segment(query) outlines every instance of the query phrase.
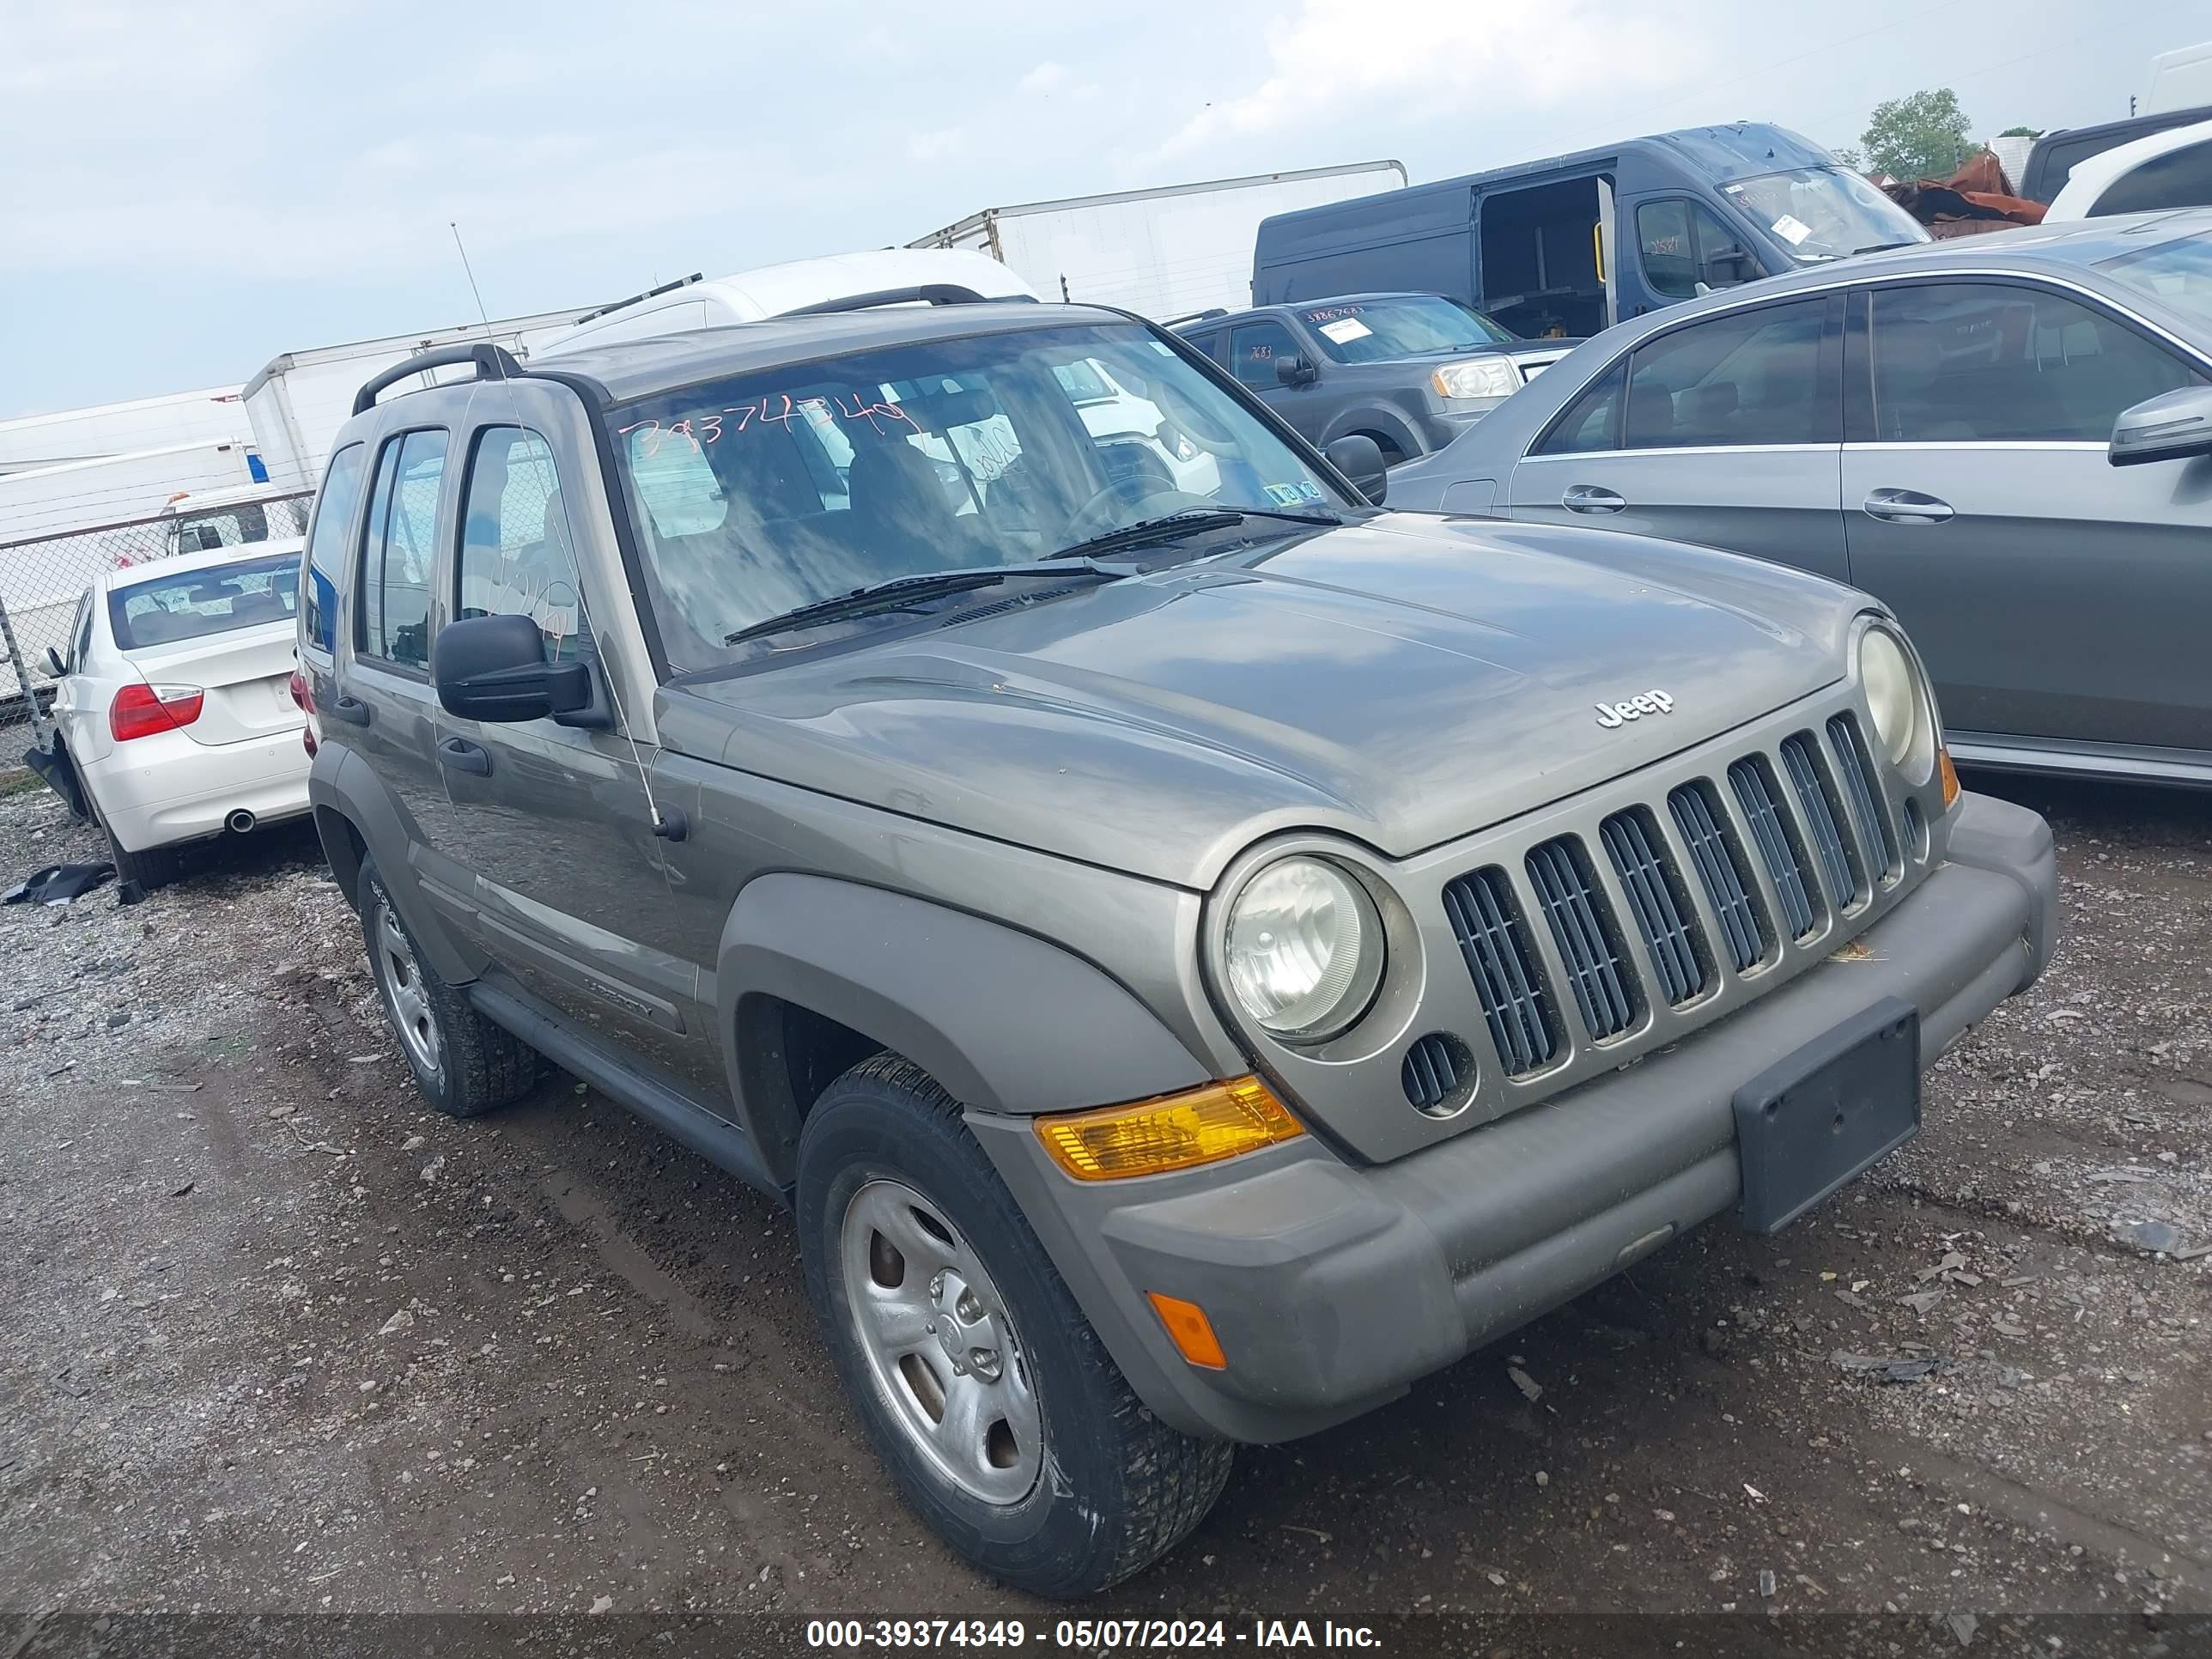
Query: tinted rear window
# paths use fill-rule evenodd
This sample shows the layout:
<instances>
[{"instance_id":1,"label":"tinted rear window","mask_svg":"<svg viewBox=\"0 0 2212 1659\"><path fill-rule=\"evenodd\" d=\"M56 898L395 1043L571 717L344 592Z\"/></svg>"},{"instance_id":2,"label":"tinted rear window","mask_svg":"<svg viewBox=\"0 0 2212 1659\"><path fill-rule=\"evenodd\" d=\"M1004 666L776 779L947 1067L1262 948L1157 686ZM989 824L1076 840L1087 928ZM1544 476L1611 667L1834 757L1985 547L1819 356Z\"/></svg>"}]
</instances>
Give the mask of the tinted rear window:
<instances>
[{"instance_id":1,"label":"tinted rear window","mask_svg":"<svg viewBox=\"0 0 2212 1659\"><path fill-rule=\"evenodd\" d=\"M292 622L298 599L301 555L295 552L152 577L111 590L108 599L111 628L119 648L129 651L206 637L267 623Z\"/></svg>"}]
</instances>

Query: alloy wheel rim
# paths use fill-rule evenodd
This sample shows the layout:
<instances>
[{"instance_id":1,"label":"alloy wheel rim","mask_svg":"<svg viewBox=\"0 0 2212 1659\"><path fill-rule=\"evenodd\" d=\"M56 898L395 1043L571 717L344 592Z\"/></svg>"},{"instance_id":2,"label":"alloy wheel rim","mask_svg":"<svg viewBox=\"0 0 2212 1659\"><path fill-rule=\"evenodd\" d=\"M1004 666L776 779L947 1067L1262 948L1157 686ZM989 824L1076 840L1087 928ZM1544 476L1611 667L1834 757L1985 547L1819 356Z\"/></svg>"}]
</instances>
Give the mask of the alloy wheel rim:
<instances>
[{"instance_id":1,"label":"alloy wheel rim","mask_svg":"<svg viewBox=\"0 0 2212 1659\"><path fill-rule=\"evenodd\" d=\"M1000 1506L1018 1503L1033 1489L1042 1468L1042 1425L1030 1366L994 1281L973 1249L933 1203L903 1182L879 1178L867 1182L852 1196L841 1226L840 1248L848 1320L877 1389L908 1442L944 1477L971 1497Z\"/></svg>"},{"instance_id":2,"label":"alloy wheel rim","mask_svg":"<svg viewBox=\"0 0 2212 1659\"><path fill-rule=\"evenodd\" d=\"M375 921L377 969L398 1033L410 1054L426 1073L435 1076L441 1067L441 1037L413 947L387 900L379 900Z\"/></svg>"}]
</instances>

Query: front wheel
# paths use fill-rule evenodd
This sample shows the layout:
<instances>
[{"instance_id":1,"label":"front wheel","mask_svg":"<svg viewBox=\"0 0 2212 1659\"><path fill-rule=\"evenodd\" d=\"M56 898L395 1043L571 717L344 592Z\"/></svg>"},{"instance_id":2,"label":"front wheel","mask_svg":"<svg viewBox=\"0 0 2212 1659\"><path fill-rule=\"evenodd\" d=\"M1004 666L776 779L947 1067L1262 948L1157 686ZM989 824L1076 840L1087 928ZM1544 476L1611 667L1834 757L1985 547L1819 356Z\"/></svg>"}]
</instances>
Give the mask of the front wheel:
<instances>
[{"instance_id":1,"label":"front wheel","mask_svg":"<svg viewBox=\"0 0 2212 1659\"><path fill-rule=\"evenodd\" d=\"M797 1200L808 1294L843 1384L906 1500L949 1544L987 1573L1019 1589L1058 1598L1089 1595L1141 1570L1182 1540L1212 1506L1231 1471L1231 1448L1182 1436L1152 1418L1115 1367L949 1096L911 1063L884 1054L863 1062L833 1083L809 1115L801 1139Z\"/></svg>"}]
</instances>

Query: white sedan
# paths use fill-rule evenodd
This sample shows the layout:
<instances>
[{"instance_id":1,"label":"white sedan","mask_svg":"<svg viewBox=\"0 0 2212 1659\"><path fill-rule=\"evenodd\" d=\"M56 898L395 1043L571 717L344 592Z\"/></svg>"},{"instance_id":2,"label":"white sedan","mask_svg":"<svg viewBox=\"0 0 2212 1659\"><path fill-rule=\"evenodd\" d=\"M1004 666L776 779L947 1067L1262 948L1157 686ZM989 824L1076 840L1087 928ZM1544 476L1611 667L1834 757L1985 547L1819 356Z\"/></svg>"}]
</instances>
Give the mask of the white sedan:
<instances>
[{"instance_id":1,"label":"white sedan","mask_svg":"<svg viewBox=\"0 0 2212 1659\"><path fill-rule=\"evenodd\" d=\"M104 574L79 601L66 653L49 652L58 682L52 708L63 762L57 783L76 789L76 806L106 831L118 880L150 889L175 878L181 844L305 813L309 757L301 738L306 716L291 693L301 543L295 538L184 554Z\"/></svg>"}]
</instances>

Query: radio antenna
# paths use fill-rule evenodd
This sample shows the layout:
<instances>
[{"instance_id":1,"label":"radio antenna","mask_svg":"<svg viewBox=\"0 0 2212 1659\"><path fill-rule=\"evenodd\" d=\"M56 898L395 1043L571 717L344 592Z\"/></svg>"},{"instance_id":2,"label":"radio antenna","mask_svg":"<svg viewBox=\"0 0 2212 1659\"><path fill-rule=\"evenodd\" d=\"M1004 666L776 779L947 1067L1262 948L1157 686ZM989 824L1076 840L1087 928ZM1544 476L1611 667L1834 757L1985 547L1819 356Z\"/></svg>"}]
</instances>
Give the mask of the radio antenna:
<instances>
[{"instance_id":1,"label":"radio antenna","mask_svg":"<svg viewBox=\"0 0 2212 1659\"><path fill-rule=\"evenodd\" d=\"M456 221L449 221L449 226L472 295L477 306L488 340L493 337L492 325Z\"/></svg>"}]
</instances>

